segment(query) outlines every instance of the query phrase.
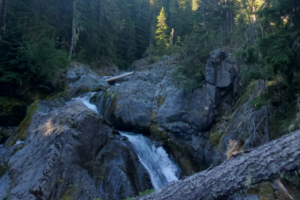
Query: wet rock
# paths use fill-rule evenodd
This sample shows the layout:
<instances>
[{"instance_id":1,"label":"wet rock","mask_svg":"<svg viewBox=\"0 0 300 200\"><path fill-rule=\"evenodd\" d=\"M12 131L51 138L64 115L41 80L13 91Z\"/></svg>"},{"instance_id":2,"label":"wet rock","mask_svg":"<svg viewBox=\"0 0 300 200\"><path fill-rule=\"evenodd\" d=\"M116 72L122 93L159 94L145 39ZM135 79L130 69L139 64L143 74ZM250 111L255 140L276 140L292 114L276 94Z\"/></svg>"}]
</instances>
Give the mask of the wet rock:
<instances>
[{"instance_id":1,"label":"wet rock","mask_svg":"<svg viewBox=\"0 0 300 200\"><path fill-rule=\"evenodd\" d=\"M140 191L145 191L152 188L151 181L147 172L143 166L140 162L135 152L130 143L124 137L115 135L113 139L108 142L103 149L99 152L98 157L100 163L99 166L95 165L93 169L98 172L97 176L98 182L98 186L100 193L104 196L103 200L106 199L122 200L129 196L131 197L136 195Z\"/></svg>"},{"instance_id":2,"label":"wet rock","mask_svg":"<svg viewBox=\"0 0 300 200\"><path fill-rule=\"evenodd\" d=\"M22 144L18 144L13 146L8 146L0 147L0 163L7 163L12 155L17 151L23 146Z\"/></svg>"},{"instance_id":3,"label":"wet rock","mask_svg":"<svg viewBox=\"0 0 300 200\"><path fill-rule=\"evenodd\" d=\"M176 57L168 56L164 56L156 63L148 65L143 64L143 67L137 68L131 79L117 87L114 86L105 91L97 93L97 97L93 101L97 106L101 114L116 127L123 130L128 130L146 134L150 134L157 140L172 141L187 151L189 155L192 155L193 159L201 165L204 163L208 166L214 163L218 164L223 157L218 150L214 147L210 145L209 137L201 135L205 132L213 125L216 116L219 112L218 107L223 101L223 98L230 97L232 90L229 88L234 78L228 70L223 70L226 79L223 82L217 81L219 68L215 65L223 63L219 59L222 55L208 59L206 71L207 84L202 88L198 88L191 92L187 93L182 89L176 88L173 82L173 73L179 63ZM202 140L203 146L193 149L192 144L198 135ZM231 99L224 99L225 103ZM220 95L223 90L223 97ZM224 87L221 91L220 87Z\"/></svg>"},{"instance_id":4,"label":"wet rock","mask_svg":"<svg viewBox=\"0 0 300 200\"><path fill-rule=\"evenodd\" d=\"M149 178L145 174L141 178L139 174L123 175L130 171L122 170L122 166L127 164L141 174L145 171L137 159L129 160L138 157L130 150L124 150L128 148L126 142L118 144L119 140L114 142L113 137L112 129L105 121L102 117L89 109L80 100L73 100L65 105L60 107L48 108L51 104L44 103L39 107L46 107L38 110L32 117L23 148L19 150L9 159L8 164L11 181L7 199L12 200L24 199L28 200L33 199L81 199L86 200L98 198L107 199L118 199L125 198L127 194L136 195L145 188L149 188ZM108 158L108 162L99 163L116 170L109 173L108 169L103 172L93 171L96 165L95 160L101 161L102 157L98 157L104 149L114 151L112 156L117 156ZM121 190L126 188L126 193L122 195L106 196L102 193L104 186L106 191L113 191L117 188ZM5 151L9 154L14 150L10 148ZM119 164L114 167L108 164ZM116 187L118 184L125 187ZM5 154L3 160L7 159ZM101 183L105 183L102 188ZM116 169L120 167L119 171Z\"/></svg>"},{"instance_id":5,"label":"wet rock","mask_svg":"<svg viewBox=\"0 0 300 200\"><path fill-rule=\"evenodd\" d=\"M11 184L11 180L8 173L5 173L0 179L0 199L5 199L7 197L10 185Z\"/></svg>"}]
</instances>

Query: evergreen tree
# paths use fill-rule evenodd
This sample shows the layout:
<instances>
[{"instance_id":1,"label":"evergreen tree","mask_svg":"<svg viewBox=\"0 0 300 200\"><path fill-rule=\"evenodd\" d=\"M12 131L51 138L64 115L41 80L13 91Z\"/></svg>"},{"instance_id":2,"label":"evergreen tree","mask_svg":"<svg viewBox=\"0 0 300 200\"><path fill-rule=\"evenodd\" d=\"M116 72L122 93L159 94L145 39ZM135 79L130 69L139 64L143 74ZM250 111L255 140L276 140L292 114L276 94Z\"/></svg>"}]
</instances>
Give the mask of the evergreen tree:
<instances>
[{"instance_id":1,"label":"evergreen tree","mask_svg":"<svg viewBox=\"0 0 300 200\"><path fill-rule=\"evenodd\" d=\"M155 40L156 38L156 44L158 49L163 49L167 47L168 45L168 37L167 33L168 27L166 23L166 19L167 21L165 10L163 6L158 17L157 18L157 24L156 35Z\"/></svg>"}]
</instances>

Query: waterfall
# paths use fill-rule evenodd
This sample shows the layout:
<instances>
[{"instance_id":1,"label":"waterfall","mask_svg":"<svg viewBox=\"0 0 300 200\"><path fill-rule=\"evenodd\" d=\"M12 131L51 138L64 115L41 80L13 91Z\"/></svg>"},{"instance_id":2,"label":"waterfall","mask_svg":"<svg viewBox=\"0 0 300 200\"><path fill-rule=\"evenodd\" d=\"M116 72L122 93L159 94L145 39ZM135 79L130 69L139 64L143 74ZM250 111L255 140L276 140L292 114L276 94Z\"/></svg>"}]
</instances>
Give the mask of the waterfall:
<instances>
[{"instance_id":1,"label":"waterfall","mask_svg":"<svg viewBox=\"0 0 300 200\"><path fill-rule=\"evenodd\" d=\"M178 178L180 171L179 167L173 162L169 159L168 155L162 146L157 148L151 140L142 135L119 131L121 135L126 137L132 144L137 154L140 161L149 173L151 180L154 189L159 189L165 186L167 183L178 180Z\"/></svg>"},{"instance_id":2,"label":"waterfall","mask_svg":"<svg viewBox=\"0 0 300 200\"><path fill-rule=\"evenodd\" d=\"M84 94L76 98L72 98L75 100L79 100L90 109L94 111L99 114L97 109L96 105L90 103L90 98L95 94L97 93L95 92L91 92Z\"/></svg>"},{"instance_id":3,"label":"waterfall","mask_svg":"<svg viewBox=\"0 0 300 200\"><path fill-rule=\"evenodd\" d=\"M173 162L170 159L163 147L156 147L154 143L149 139L141 134L137 134L126 132L119 131L122 136L126 137L133 146L134 150L135 150L140 161L143 165L147 171L151 179L152 184L155 189L159 189L163 187L170 182L177 181L179 176L181 172L180 168ZM72 98L75 100L79 100L90 109L99 114L95 105L90 103L90 99L96 92L91 92L82 95L76 98Z\"/></svg>"}]
</instances>

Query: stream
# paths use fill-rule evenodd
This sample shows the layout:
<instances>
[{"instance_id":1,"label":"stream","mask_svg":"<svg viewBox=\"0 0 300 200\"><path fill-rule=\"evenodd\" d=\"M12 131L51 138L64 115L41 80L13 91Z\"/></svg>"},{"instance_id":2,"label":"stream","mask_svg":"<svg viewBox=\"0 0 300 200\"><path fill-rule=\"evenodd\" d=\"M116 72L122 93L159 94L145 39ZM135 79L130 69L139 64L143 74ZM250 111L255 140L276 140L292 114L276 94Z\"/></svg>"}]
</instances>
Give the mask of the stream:
<instances>
[{"instance_id":1,"label":"stream","mask_svg":"<svg viewBox=\"0 0 300 200\"><path fill-rule=\"evenodd\" d=\"M177 181L180 175L181 171L179 167L171 160L165 150L161 147L156 147L153 141L146 137L141 134L135 134L135 133L119 131L120 134L128 139L128 140L132 145L135 150L138 157L140 161L147 171L150 177L154 189L159 189L170 183L168 182ZM90 109L99 114L95 105L90 103L90 98L96 93L90 92L73 99L75 100L79 100Z\"/></svg>"}]
</instances>

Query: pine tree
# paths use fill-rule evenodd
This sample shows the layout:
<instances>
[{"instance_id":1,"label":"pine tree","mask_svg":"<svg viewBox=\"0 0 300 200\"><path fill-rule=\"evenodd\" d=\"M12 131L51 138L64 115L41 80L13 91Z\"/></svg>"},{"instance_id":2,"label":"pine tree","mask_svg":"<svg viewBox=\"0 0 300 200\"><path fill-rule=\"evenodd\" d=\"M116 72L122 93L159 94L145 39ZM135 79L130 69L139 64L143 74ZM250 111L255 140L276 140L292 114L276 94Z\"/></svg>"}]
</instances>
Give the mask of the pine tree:
<instances>
[{"instance_id":1,"label":"pine tree","mask_svg":"<svg viewBox=\"0 0 300 200\"><path fill-rule=\"evenodd\" d=\"M157 22L156 37L156 44L158 49L163 49L167 47L168 45L168 38L167 31L168 27L166 23L166 19L167 21L165 10L163 6L158 17L157 18Z\"/></svg>"}]
</instances>

